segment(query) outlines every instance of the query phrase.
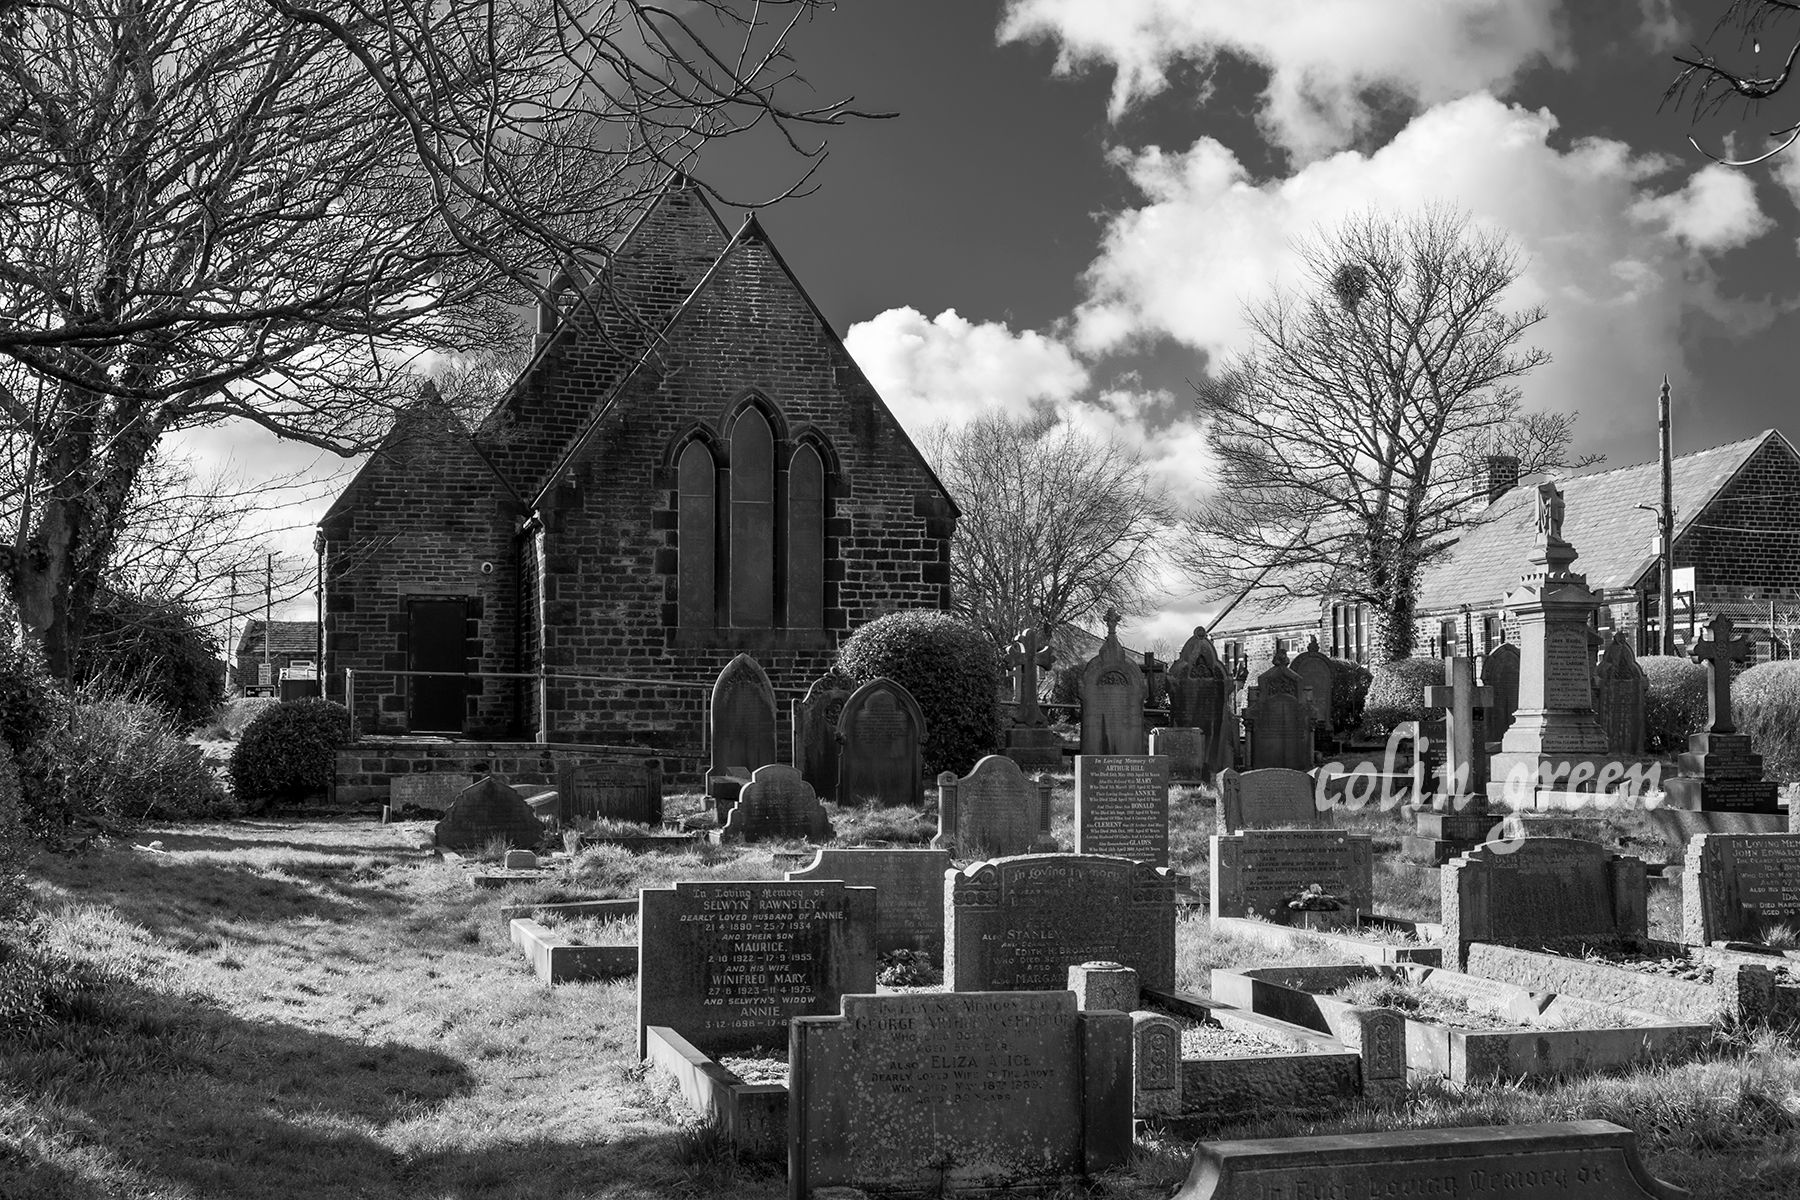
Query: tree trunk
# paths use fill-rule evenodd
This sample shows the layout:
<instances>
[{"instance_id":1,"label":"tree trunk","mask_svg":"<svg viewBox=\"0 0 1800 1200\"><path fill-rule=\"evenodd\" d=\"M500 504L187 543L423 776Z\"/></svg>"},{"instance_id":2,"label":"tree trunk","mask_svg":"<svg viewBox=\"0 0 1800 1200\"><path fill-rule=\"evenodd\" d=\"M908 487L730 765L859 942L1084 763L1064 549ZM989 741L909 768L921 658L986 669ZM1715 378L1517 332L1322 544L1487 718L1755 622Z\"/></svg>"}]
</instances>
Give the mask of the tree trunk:
<instances>
[{"instance_id":1,"label":"tree trunk","mask_svg":"<svg viewBox=\"0 0 1800 1200\"><path fill-rule=\"evenodd\" d=\"M1378 626L1376 639L1387 662L1412 657L1416 646L1414 619L1416 611L1418 571L1411 563L1390 563L1376 615Z\"/></svg>"}]
</instances>

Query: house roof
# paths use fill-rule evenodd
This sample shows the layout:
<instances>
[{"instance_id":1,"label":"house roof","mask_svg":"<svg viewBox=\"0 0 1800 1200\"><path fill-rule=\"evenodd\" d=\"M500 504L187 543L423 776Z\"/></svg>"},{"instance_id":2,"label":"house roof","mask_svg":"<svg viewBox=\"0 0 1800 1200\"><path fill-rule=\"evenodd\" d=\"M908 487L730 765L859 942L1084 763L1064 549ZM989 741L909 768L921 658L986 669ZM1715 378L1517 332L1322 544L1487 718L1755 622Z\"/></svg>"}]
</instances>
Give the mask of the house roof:
<instances>
[{"instance_id":1,"label":"house roof","mask_svg":"<svg viewBox=\"0 0 1800 1200\"><path fill-rule=\"evenodd\" d=\"M1597 591L1614 591L1634 587L1657 560L1650 543L1657 526L1654 513L1637 507L1657 504L1660 490L1659 464L1653 461L1574 475L1560 481L1567 509L1562 533L1580 554L1574 565ZM1519 580L1536 537L1536 481L1512 488L1488 506L1448 553L1426 568L1416 609L1421 613L1471 606L1492 607ZM1671 462L1671 486L1678 539L1694 524L1717 494L1770 439L1789 445L1778 431L1766 430L1753 437L1677 456ZM1254 630L1315 624L1320 618L1320 596L1288 593L1277 584L1266 581L1247 590L1212 632L1216 638Z\"/></svg>"},{"instance_id":2,"label":"house roof","mask_svg":"<svg viewBox=\"0 0 1800 1200\"><path fill-rule=\"evenodd\" d=\"M272 630L269 649L271 654L316 654L318 647L318 623L310 621L277 621L269 623ZM237 651L238 655L262 653L265 622L257 618L247 622L239 641Z\"/></svg>"}]
</instances>

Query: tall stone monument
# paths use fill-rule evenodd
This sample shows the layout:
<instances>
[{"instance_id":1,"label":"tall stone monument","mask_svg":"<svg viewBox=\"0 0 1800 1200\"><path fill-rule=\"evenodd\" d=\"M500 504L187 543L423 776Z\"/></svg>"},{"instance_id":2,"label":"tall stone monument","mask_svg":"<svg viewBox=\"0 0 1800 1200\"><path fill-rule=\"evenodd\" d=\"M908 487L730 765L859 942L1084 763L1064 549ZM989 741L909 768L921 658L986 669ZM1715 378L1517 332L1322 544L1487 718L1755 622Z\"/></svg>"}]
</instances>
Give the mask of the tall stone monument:
<instances>
[{"instance_id":1,"label":"tall stone monument","mask_svg":"<svg viewBox=\"0 0 1800 1200\"><path fill-rule=\"evenodd\" d=\"M1204 736L1206 757L1203 780L1235 764L1236 722L1227 700L1231 689L1230 676L1203 626L1196 626L1193 635L1184 645L1170 671L1168 684L1171 725L1180 728L1198 728Z\"/></svg>"},{"instance_id":2,"label":"tall stone monument","mask_svg":"<svg viewBox=\"0 0 1800 1200\"><path fill-rule=\"evenodd\" d=\"M1578 766L1590 778L1612 759L1594 708L1593 681L1588 639L1590 622L1601 598L1571 566L1579 553L1562 535L1565 502L1556 483L1547 481L1538 488L1537 535L1526 573L1503 601L1519 631L1520 670L1517 712L1490 763L1489 799L1517 810L1551 806Z\"/></svg>"},{"instance_id":3,"label":"tall stone monument","mask_svg":"<svg viewBox=\"0 0 1800 1200\"><path fill-rule=\"evenodd\" d=\"M1081 754L1140 755L1145 752L1144 704L1148 686L1140 667L1120 645L1116 631L1121 615L1110 608L1105 615L1107 634L1097 654L1083 669L1080 682L1081 718Z\"/></svg>"}]
</instances>

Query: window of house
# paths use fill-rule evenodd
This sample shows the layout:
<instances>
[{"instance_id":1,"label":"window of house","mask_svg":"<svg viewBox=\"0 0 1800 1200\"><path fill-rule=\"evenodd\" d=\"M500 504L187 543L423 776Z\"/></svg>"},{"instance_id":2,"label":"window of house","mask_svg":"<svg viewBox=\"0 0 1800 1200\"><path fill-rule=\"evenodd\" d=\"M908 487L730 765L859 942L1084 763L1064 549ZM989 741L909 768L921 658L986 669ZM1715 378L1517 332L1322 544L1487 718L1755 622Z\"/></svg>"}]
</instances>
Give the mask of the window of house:
<instances>
[{"instance_id":1,"label":"window of house","mask_svg":"<svg viewBox=\"0 0 1800 1200\"><path fill-rule=\"evenodd\" d=\"M1366 606L1361 604L1339 603L1332 606L1331 621L1331 656L1360 663L1366 662L1366 641L1367 635Z\"/></svg>"},{"instance_id":2,"label":"window of house","mask_svg":"<svg viewBox=\"0 0 1800 1200\"><path fill-rule=\"evenodd\" d=\"M1455 619L1440 620L1438 637L1439 655L1445 657L1453 656L1458 653L1458 625Z\"/></svg>"},{"instance_id":3,"label":"window of house","mask_svg":"<svg viewBox=\"0 0 1800 1200\"><path fill-rule=\"evenodd\" d=\"M1500 643L1500 617L1496 614L1488 614L1483 617L1483 654L1491 653Z\"/></svg>"}]
</instances>

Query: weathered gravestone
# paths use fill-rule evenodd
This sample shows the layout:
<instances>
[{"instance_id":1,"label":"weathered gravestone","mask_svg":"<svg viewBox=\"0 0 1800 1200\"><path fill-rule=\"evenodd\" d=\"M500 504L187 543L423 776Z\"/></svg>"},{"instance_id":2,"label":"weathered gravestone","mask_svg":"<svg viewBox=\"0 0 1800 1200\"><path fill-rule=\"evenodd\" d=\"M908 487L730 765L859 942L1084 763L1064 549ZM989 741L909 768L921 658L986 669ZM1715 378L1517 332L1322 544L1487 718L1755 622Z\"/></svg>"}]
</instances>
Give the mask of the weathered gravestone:
<instances>
[{"instance_id":1,"label":"weathered gravestone","mask_svg":"<svg viewBox=\"0 0 1800 1200\"><path fill-rule=\"evenodd\" d=\"M1736 635L1730 616L1719 615L1706 625L1710 636L1699 640L1688 653L1706 665L1708 688L1708 729L1690 736L1688 751L1677 758L1678 776L1663 780L1665 797L1674 807L1714 812L1779 814L1776 784L1763 778L1763 758L1753 751L1750 737L1734 729L1730 693L1732 664L1746 660L1750 654L1749 639Z\"/></svg>"},{"instance_id":2,"label":"weathered gravestone","mask_svg":"<svg viewBox=\"0 0 1800 1200\"><path fill-rule=\"evenodd\" d=\"M1219 775L1220 794L1219 817L1221 832L1228 834L1249 830L1287 828L1329 828L1333 823L1331 813L1320 808L1314 776L1305 771L1275 767L1240 772L1230 769Z\"/></svg>"},{"instance_id":3,"label":"weathered gravestone","mask_svg":"<svg viewBox=\"0 0 1800 1200\"><path fill-rule=\"evenodd\" d=\"M1133 1087L1132 1106L1134 1118L1178 1117L1182 1111L1182 1082L1181 1027L1173 1018L1148 1011L1139 1010L1131 1012L1133 1045Z\"/></svg>"},{"instance_id":4,"label":"weathered gravestone","mask_svg":"<svg viewBox=\"0 0 1800 1200\"><path fill-rule=\"evenodd\" d=\"M1174 977L1175 878L1170 870L1122 858L1044 853L977 862L946 875L946 985L951 991L1065 989L1068 967L1095 960L1116 962L1138 971L1143 987L1170 990Z\"/></svg>"},{"instance_id":5,"label":"weathered gravestone","mask_svg":"<svg viewBox=\"0 0 1800 1200\"><path fill-rule=\"evenodd\" d=\"M939 775L939 831L930 844L935 849L951 850L959 855L995 857L1056 849L1051 833L1051 783L1026 777L1016 762L1006 756L990 755L981 759L966 777L958 778L948 771Z\"/></svg>"},{"instance_id":6,"label":"weathered gravestone","mask_svg":"<svg viewBox=\"0 0 1800 1200\"><path fill-rule=\"evenodd\" d=\"M1309 639L1308 649L1293 658L1290 668L1301 681L1301 696L1308 701L1314 724L1328 731L1332 729L1332 698L1336 669L1329 658L1319 650L1317 637Z\"/></svg>"},{"instance_id":7,"label":"weathered gravestone","mask_svg":"<svg viewBox=\"0 0 1800 1200\"><path fill-rule=\"evenodd\" d=\"M1109 609L1105 616L1108 632L1096 656L1082 669L1079 686L1081 710L1081 754L1141 754L1145 751L1144 712L1147 684L1141 668L1119 644L1116 631L1121 614Z\"/></svg>"},{"instance_id":8,"label":"weathered gravestone","mask_svg":"<svg viewBox=\"0 0 1800 1200\"><path fill-rule=\"evenodd\" d=\"M1683 941L1690 945L1705 946L1715 941L1767 942L1778 927L1788 934L1800 929L1800 834L1701 834L1691 839L1686 852L1683 876Z\"/></svg>"},{"instance_id":9,"label":"weathered gravestone","mask_svg":"<svg viewBox=\"0 0 1800 1200\"><path fill-rule=\"evenodd\" d=\"M1149 751L1152 756L1165 758L1169 764L1169 772L1172 779L1193 781L1200 779L1208 773L1206 736L1198 729L1189 727L1157 727L1149 731Z\"/></svg>"},{"instance_id":10,"label":"weathered gravestone","mask_svg":"<svg viewBox=\"0 0 1800 1200\"><path fill-rule=\"evenodd\" d=\"M1615 631L1612 639L1605 647L1598 665L1597 709L1599 718L1607 739L1609 753L1627 757L1638 757L1644 754L1646 708L1648 687L1646 677L1623 631Z\"/></svg>"},{"instance_id":11,"label":"weathered gravestone","mask_svg":"<svg viewBox=\"0 0 1800 1200\"><path fill-rule=\"evenodd\" d=\"M832 1194L950 1196L1075 1183L1127 1160L1131 1149L1132 1066L1131 1017L1120 1012L1079 1013L1070 992L989 991L966 994L846 996L840 1017L802 1017L793 1022L790 1045L789 1200L808 1200L825 1189L857 1189Z\"/></svg>"},{"instance_id":12,"label":"weathered gravestone","mask_svg":"<svg viewBox=\"0 0 1800 1200\"><path fill-rule=\"evenodd\" d=\"M1598 843L1568 838L1528 837L1486 843L1448 862L1442 870L1440 903L1446 966L1462 968L1471 945L1486 944L1534 949L1581 944L1604 946L1640 942L1647 936L1646 878L1641 859L1611 854Z\"/></svg>"},{"instance_id":13,"label":"weathered gravestone","mask_svg":"<svg viewBox=\"0 0 1800 1200\"><path fill-rule=\"evenodd\" d=\"M829 816L811 788L795 768L782 764L769 764L755 769L732 805L718 835L721 842L803 839L818 842L829 840L833 832Z\"/></svg>"},{"instance_id":14,"label":"weathered gravestone","mask_svg":"<svg viewBox=\"0 0 1800 1200\"><path fill-rule=\"evenodd\" d=\"M1211 837L1211 912L1213 917L1253 917L1278 924L1303 924L1302 913L1315 915L1303 919L1321 925L1356 925L1359 915L1371 912L1373 901L1372 838L1333 830L1255 830Z\"/></svg>"},{"instance_id":15,"label":"weathered gravestone","mask_svg":"<svg viewBox=\"0 0 1800 1200\"><path fill-rule=\"evenodd\" d=\"M434 844L449 849L479 849L498 838L517 848L534 848L544 837L544 826L516 790L497 776L488 776L463 791L434 828Z\"/></svg>"},{"instance_id":16,"label":"weathered gravestone","mask_svg":"<svg viewBox=\"0 0 1800 1200\"><path fill-rule=\"evenodd\" d=\"M697 1049L713 1052L783 1044L790 1017L834 1013L845 993L873 993L878 959L875 944L877 898L873 889L847 886L843 882L710 881L641 890L639 907L638 1018L639 1054L644 1053L644 1030L652 1025L672 1028Z\"/></svg>"},{"instance_id":17,"label":"weathered gravestone","mask_svg":"<svg viewBox=\"0 0 1800 1200\"><path fill-rule=\"evenodd\" d=\"M1344 1200L1351 1198L1506 1197L1510 1200L1688 1200L1689 1193L1654 1179L1643 1166L1632 1130L1598 1120L1550 1123L1198 1143L1187 1179L1173 1200Z\"/></svg>"},{"instance_id":18,"label":"weathered gravestone","mask_svg":"<svg viewBox=\"0 0 1800 1200\"><path fill-rule=\"evenodd\" d=\"M1499 742L1514 720L1519 700L1520 654L1517 646L1511 643L1502 643L1482 659L1481 685L1491 690L1491 705L1485 710L1484 735L1491 747Z\"/></svg>"},{"instance_id":19,"label":"weathered gravestone","mask_svg":"<svg viewBox=\"0 0 1800 1200\"><path fill-rule=\"evenodd\" d=\"M1014 721L1005 733L1005 753L1024 769L1057 771L1062 769L1063 751L1060 735L1048 727L1048 721L1039 703L1040 672L1049 668L1054 662L1055 652L1044 640L1037 626L1033 625L1020 631L1016 640L1008 647L1006 662L1012 671L1014 686Z\"/></svg>"},{"instance_id":20,"label":"weathered gravestone","mask_svg":"<svg viewBox=\"0 0 1800 1200\"><path fill-rule=\"evenodd\" d=\"M834 670L812 682L803 698L791 703L793 763L821 800L836 803L838 796L839 745L837 739L837 718L854 688L847 676Z\"/></svg>"},{"instance_id":21,"label":"weathered gravestone","mask_svg":"<svg viewBox=\"0 0 1800 1200\"><path fill-rule=\"evenodd\" d=\"M944 872L952 867L951 855L943 850L823 848L806 868L786 873L788 881L840 880L853 887L873 887L876 894L876 949L881 952L903 949L923 951L941 964L944 944Z\"/></svg>"},{"instance_id":22,"label":"weathered gravestone","mask_svg":"<svg viewBox=\"0 0 1800 1200\"><path fill-rule=\"evenodd\" d=\"M558 769L559 812L565 821L580 818L621 820L656 826L662 822L662 785L660 760L632 758L606 761L560 762Z\"/></svg>"},{"instance_id":23,"label":"weathered gravestone","mask_svg":"<svg viewBox=\"0 0 1800 1200\"><path fill-rule=\"evenodd\" d=\"M871 802L885 806L920 804L923 770L921 744L925 735L924 715L912 694L900 684L885 677L871 680L858 687L845 702L837 723L837 737L840 744L838 802L849 805Z\"/></svg>"},{"instance_id":24,"label":"weathered gravestone","mask_svg":"<svg viewBox=\"0 0 1800 1200\"><path fill-rule=\"evenodd\" d=\"M1132 755L1081 755L1076 757L1076 852L1083 854L1115 855L1163 866L1168 866L1169 830L1169 770L1167 760L1152 756Z\"/></svg>"},{"instance_id":25,"label":"weathered gravestone","mask_svg":"<svg viewBox=\"0 0 1800 1200\"><path fill-rule=\"evenodd\" d=\"M439 812L445 812L461 793L475 783L473 775L456 773L419 772L393 777L390 783L388 805L397 814L407 806Z\"/></svg>"},{"instance_id":26,"label":"weathered gravestone","mask_svg":"<svg viewBox=\"0 0 1800 1200\"><path fill-rule=\"evenodd\" d=\"M710 765L706 780L706 790L721 817L753 770L777 760L776 703L773 687L760 664L747 653L739 653L723 668L712 690L709 715Z\"/></svg>"},{"instance_id":27,"label":"weathered gravestone","mask_svg":"<svg viewBox=\"0 0 1800 1200\"><path fill-rule=\"evenodd\" d=\"M1234 765L1236 743L1236 720L1226 701L1232 688L1227 671L1203 626L1196 626L1193 635L1184 645L1169 673L1171 726L1198 728L1205 737L1207 747L1206 776Z\"/></svg>"},{"instance_id":28,"label":"weathered gravestone","mask_svg":"<svg viewBox=\"0 0 1800 1200\"><path fill-rule=\"evenodd\" d=\"M1255 768L1282 767L1304 771L1312 767L1315 747L1312 712L1303 681L1288 666L1285 651L1277 649L1272 667L1258 676L1256 696L1246 713L1249 726L1249 762Z\"/></svg>"}]
</instances>

